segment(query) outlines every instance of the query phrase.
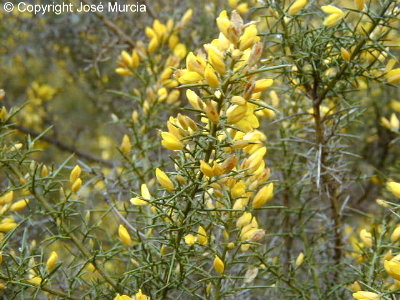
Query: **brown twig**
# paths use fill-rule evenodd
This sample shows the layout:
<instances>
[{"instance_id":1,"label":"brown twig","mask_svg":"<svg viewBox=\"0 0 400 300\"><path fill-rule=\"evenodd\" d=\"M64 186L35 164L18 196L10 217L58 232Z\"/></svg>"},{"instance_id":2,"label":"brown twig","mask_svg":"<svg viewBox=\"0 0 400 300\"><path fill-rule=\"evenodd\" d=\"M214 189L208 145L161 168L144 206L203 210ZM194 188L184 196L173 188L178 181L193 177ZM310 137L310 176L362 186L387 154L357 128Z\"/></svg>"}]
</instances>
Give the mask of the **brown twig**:
<instances>
[{"instance_id":1,"label":"brown twig","mask_svg":"<svg viewBox=\"0 0 400 300\"><path fill-rule=\"evenodd\" d=\"M105 25L107 27L118 36L121 40L127 44L132 47L135 47L135 42L124 32L113 22L109 19L106 15L96 11L94 13ZM140 0L143 1L146 6L148 14L154 19L156 18L156 15L153 9L149 4L147 0ZM87 0L83 0L83 2L89 5L93 4L92 2Z\"/></svg>"},{"instance_id":2,"label":"brown twig","mask_svg":"<svg viewBox=\"0 0 400 300\"><path fill-rule=\"evenodd\" d=\"M321 114L320 108L321 102L317 96L313 100L313 104L314 114L313 114L315 125L316 143L320 148L320 158L319 163L321 167L321 171L322 187L325 186L330 203L332 216L334 224L334 240L335 238L334 254L333 258L336 264L340 264L341 259L342 255L342 241L341 222L340 209L337 188L334 182L331 177L327 171L328 164L327 160L328 158L328 154L325 136L325 130ZM318 79L315 78L314 85L318 85ZM336 277L336 271L334 277Z\"/></svg>"},{"instance_id":3,"label":"brown twig","mask_svg":"<svg viewBox=\"0 0 400 300\"><path fill-rule=\"evenodd\" d=\"M18 124L10 124L12 128L14 128L23 133L30 135L34 137L40 137L40 139L59 148L60 150L76 154L79 157L90 162L99 163L108 167L114 167L115 165L113 162L103 159L86 152L66 143L55 138L43 135L37 131L23 126Z\"/></svg>"}]
</instances>

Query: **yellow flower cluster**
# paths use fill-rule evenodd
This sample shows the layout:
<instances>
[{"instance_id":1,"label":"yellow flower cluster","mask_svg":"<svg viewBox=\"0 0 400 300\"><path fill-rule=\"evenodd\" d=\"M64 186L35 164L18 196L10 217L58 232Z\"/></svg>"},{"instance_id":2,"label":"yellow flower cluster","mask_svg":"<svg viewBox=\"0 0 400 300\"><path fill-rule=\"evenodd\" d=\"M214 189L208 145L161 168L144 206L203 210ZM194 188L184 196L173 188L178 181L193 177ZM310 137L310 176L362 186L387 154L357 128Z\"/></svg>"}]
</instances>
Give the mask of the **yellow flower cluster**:
<instances>
[{"instance_id":1,"label":"yellow flower cluster","mask_svg":"<svg viewBox=\"0 0 400 300\"><path fill-rule=\"evenodd\" d=\"M353 248L351 255L355 258L358 263L361 263L365 261L367 257L367 253L371 251L375 253L379 249L375 249L382 242L374 241L375 237L377 239L380 237L388 240L386 241L395 245L400 239L400 224L397 224L392 231L382 232L382 226L376 226L370 230L363 228L359 231L359 240L356 236L349 235L349 240ZM384 287L390 290L396 290L399 288L400 274L400 254L396 255L392 255L392 250L390 250L385 253L382 260L384 269L389 277L390 278L394 279L394 283L390 281L386 281ZM363 291L359 283L357 281L347 287L354 292L352 296L356 299L363 300L370 300L381 299L381 297L378 293L367 291ZM387 190L391 192L395 197L400 198L400 183L390 181L386 183ZM387 202L381 199L377 199L377 203L384 207L391 206ZM347 232L351 230L351 228L347 228Z\"/></svg>"},{"instance_id":2,"label":"yellow flower cluster","mask_svg":"<svg viewBox=\"0 0 400 300\"><path fill-rule=\"evenodd\" d=\"M191 52L186 57L186 68L175 71L175 75L178 81L187 88L186 93L187 100L198 117L199 123L189 116L181 114L170 118L167 123L168 131L161 133L163 147L174 152L185 160L185 164L195 166L198 171L190 177L185 170L178 168L175 178L158 169L156 171L157 182L168 192L176 192L184 185L199 179L207 182L203 185L205 208L214 211L220 209L230 209L234 212L226 217L237 217L236 228L225 228L224 237L229 240L230 231L236 232L236 245L232 242L227 243L228 250L238 246L244 251L248 251L253 243L260 241L265 235L265 231L260 228L257 219L249 210L261 208L273 198L273 183L267 183L271 172L264 163L267 149L264 145L267 136L256 129L260 126L256 111L265 109L258 105L261 94L273 84L272 78L256 79L251 71L256 69L262 49L255 24L245 24L239 14L234 11L229 19L227 12L223 11L217 19L217 25L220 30L219 38L203 46L205 51ZM190 246L208 244L210 234L206 232L205 227L212 232L213 228L200 226L196 235L190 234L184 235L184 242ZM213 264L217 273L221 274L225 272L226 264L220 256L216 255Z\"/></svg>"},{"instance_id":3,"label":"yellow flower cluster","mask_svg":"<svg viewBox=\"0 0 400 300\"><path fill-rule=\"evenodd\" d=\"M180 92L177 88L178 82L172 78L173 70L178 67L181 61L187 54L186 46L180 41L179 34L192 17L193 12L190 8L183 16L179 22L175 23L173 19L170 19L164 24L157 19L153 23L151 27L146 27L145 33L149 40L146 46L142 41L138 41L133 50L129 52L125 50L121 52L120 57L117 63L116 73L123 76L136 76L142 81L147 80L151 81L146 89L142 106L143 112L147 114L154 103L166 102L168 104L172 104L179 100ZM145 73L139 74L136 70L141 64L145 65ZM135 110L132 115L132 120L137 119L138 112ZM171 53L166 58L164 53L166 47ZM135 88L134 93L138 95L139 91ZM121 151L126 154L125 148L121 148Z\"/></svg>"},{"instance_id":4,"label":"yellow flower cluster","mask_svg":"<svg viewBox=\"0 0 400 300\"><path fill-rule=\"evenodd\" d=\"M74 193L78 192L81 189L82 185L82 180L80 177L81 173L81 169L79 165L76 165L70 173L70 177L71 191Z\"/></svg>"},{"instance_id":5,"label":"yellow flower cluster","mask_svg":"<svg viewBox=\"0 0 400 300\"><path fill-rule=\"evenodd\" d=\"M40 84L37 82L35 80L27 90L27 94L28 102L24 108L21 113L21 120L22 124L31 128L38 130L43 130L42 125L44 120L48 113L47 108L47 103L53 99L57 92L57 90L51 86L47 84Z\"/></svg>"},{"instance_id":6,"label":"yellow flower cluster","mask_svg":"<svg viewBox=\"0 0 400 300\"><path fill-rule=\"evenodd\" d=\"M0 196L0 216L2 217L0 223L0 232L8 232L12 230L17 227L17 223L12 216L3 216L7 213L12 212L16 212L25 209L29 202L29 199L24 198L13 203L14 197L14 192L15 191L11 190ZM27 192L26 190L22 190L22 196L26 196Z\"/></svg>"},{"instance_id":7,"label":"yellow flower cluster","mask_svg":"<svg viewBox=\"0 0 400 300\"><path fill-rule=\"evenodd\" d=\"M340 9L332 5L328 5L320 7L324 13L328 14L328 17L326 17L323 24L326 26L331 27L335 25L341 20L344 18L344 12Z\"/></svg>"}]
</instances>

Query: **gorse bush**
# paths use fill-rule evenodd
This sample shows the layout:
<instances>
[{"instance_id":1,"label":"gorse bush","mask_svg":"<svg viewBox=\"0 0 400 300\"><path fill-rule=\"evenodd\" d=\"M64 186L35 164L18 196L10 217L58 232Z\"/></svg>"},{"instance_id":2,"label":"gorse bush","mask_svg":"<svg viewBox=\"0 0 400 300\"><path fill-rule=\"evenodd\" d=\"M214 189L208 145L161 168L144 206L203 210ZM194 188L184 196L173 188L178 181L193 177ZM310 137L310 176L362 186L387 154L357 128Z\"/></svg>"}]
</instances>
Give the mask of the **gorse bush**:
<instances>
[{"instance_id":1,"label":"gorse bush","mask_svg":"<svg viewBox=\"0 0 400 300\"><path fill-rule=\"evenodd\" d=\"M398 91L400 69L398 59L400 2L395 0L291 1L206 1L204 8L195 3L173 4L159 0L148 4L148 12L137 29L132 31L131 20L106 14L38 17L36 22L31 14L0 14L3 43L1 47L0 112L0 290L4 299L265 299L397 299L400 293L400 224L398 211L400 194L399 122L400 102ZM48 41L48 45L35 44L27 30L28 24L39 40ZM69 34L62 28L75 18L81 19ZM47 73L44 66L50 62L51 67Z\"/></svg>"}]
</instances>

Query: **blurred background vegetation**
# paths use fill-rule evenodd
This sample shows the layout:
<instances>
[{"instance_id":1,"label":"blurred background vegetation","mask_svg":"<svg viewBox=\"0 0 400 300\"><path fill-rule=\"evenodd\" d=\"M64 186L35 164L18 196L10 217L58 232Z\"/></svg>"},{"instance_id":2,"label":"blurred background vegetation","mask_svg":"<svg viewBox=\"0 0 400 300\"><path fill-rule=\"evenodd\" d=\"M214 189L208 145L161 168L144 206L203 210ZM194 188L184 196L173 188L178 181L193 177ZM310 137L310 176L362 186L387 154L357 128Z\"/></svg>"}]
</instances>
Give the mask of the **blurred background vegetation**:
<instances>
[{"instance_id":1,"label":"blurred background vegetation","mask_svg":"<svg viewBox=\"0 0 400 300\"><path fill-rule=\"evenodd\" d=\"M120 95L116 95L111 91L132 91L138 84L130 79L123 80L114 71L117 59L122 49L130 49L139 40L143 40L145 27L151 25L154 19L152 13L106 13L64 14L56 15L51 13L34 15L28 12L20 13L14 9L13 13L0 12L0 73L0 85L8 94L5 100L6 106L23 106L17 122L26 129L33 130L39 133L50 127L46 135L85 152L93 153L98 157L109 158L116 154L115 149L122 137L121 128L118 124L119 120L129 118L134 106L131 100ZM217 30L215 26L202 26L214 22L216 12L226 5L225 1L212 1L199 4L195 1L171 1L150 1L148 11L157 13L157 18L163 19L180 17L188 8L194 8L195 16L192 25L193 30L187 32L182 36L183 41L195 48L216 34ZM51 147L42 158L45 162L62 161L69 155L59 151L55 147ZM138 1L117 1L121 4L136 4ZM50 4L54 2L37 0L34 4ZM79 1L70 1L77 6ZM196 13L205 10L209 13Z\"/></svg>"}]
</instances>

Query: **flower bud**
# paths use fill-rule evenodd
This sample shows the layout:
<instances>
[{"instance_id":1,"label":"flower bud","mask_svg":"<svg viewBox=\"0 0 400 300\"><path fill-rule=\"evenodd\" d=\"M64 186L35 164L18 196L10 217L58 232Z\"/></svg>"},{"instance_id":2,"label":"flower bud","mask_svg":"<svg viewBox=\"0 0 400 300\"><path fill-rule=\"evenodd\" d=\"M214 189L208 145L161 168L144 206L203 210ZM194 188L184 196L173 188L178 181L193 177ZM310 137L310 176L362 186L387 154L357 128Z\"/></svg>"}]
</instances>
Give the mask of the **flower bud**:
<instances>
[{"instance_id":1,"label":"flower bud","mask_svg":"<svg viewBox=\"0 0 400 300\"><path fill-rule=\"evenodd\" d=\"M163 139L161 143L163 147L169 150L182 150L184 147L183 143L176 137L172 134L168 132L162 132L161 135Z\"/></svg>"},{"instance_id":2,"label":"flower bud","mask_svg":"<svg viewBox=\"0 0 400 300\"><path fill-rule=\"evenodd\" d=\"M389 182L385 185L387 185L387 189L391 192L392 192L393 195L399 198L400 198L400 183L395 182L391 181L393 182Z\"/></svg>"},{"instance_id":3,"label":"flower bud","mask_svg":"<svg viewBox=\"0 0 400 300\"><path fill-rule=\"evenodd\" d=\"M47 270L50 272L51 271L55 268L56 265L58 260L58 256L57 252L53 251L52 250L51 254L46 263Z\"/></svg>"},{"instance_id":4,"label":"flower bud","mask_svg":"<svg viewBox=\"0 0 400 300\"><path fill-rule=\"evenodd\" d=\"M126 135L124 135L120 146L120 150L124 155L128 155L131 151L132 150L130 138Z\"/></svg>"},{"instance_id":5,"label":"flower bud","mask_svg":"<svg viewBox=\"0 0 400 300\"><path fill-rule=\"evenodd\" d=\"M208 243L208 239L206 231L202 226L199 226L198 229L197 240L199 244L204 246L205 245Z\"/></svg>"},{"instance_id":6,"label":"flower bud","mask_svg":"<svg viewBox=\"0 0 400 300\"><path fill-rule=\"evenodd\" d=\"M128 246L132 245L132 240L130 235L126 228L122 225L119 225L118 232L119 237L121 241L124 245Z\"/></svg>"},{"instance_id":7,"label":"flower bud","mask_svg":"<svg viewBox=\"0 0 400 300\"><path fill-rule=\"evenodd\" d=\"M82 180L79 178L72 184L71 191L74 193L78 192L82 186Z\"/></svg>"},{"instance_id":8,"label":"flower bud","mask_svg":"<svg viewBox=\"0 0 400 300\"><path fill-rule=\"evenodd\" d=\"M207 65L205 69L204 76L206 80L210 87L214 88L218 88L219 86L219 80L214 70L211 66L212 65Z\"/></svg>"},{"instance_id":9,"label":"flower bud","mask_svg":"<svg viewBox=\"0 0 400 300\"><path fill-rule=\"evenodd\" d=\"M72 170L70 174L70 183L72 184L80 177L81 173L81 169L79 165L76 165Z\"/></svg>"},{"instance_id":10,"label":"flower bud","mask_svg":"<svg viewBox=\"0 0 400 300\"><path fill-rule=\"evenodd\" d=\"M213 263L214 268L219 274L223 274L224 272L225 266L222 260L216 255Z\"/></svg>"},{"instance_id":11,"label":"flower bud","mask_svg":"<svg viewBox=\"0 0 400 300\"><path fill-rule=\"evenodd\" d=\"M261 189L259 191L254 198L252 203L252 207L255 208L259 208L267 202L271 200L273 196L273 187L274 187L273 183L269 183Z\"/></svg>"},{"instance_id":12,"label":"flower bud","mask_svg":"<svg viewBox=\"0 0 400 300\"><path fill-rule=\"evenodd\" d=\"M23 199L25 200L20 200L11 205L10 210L11 211L19 211L25 208L29 202L29 199Z\"/></svg>"},{"instance_id":13,"label":"flower bud","mask_svg":"<svg viewBox=\"0 0 400 300\"><path fill-rule=\"evenodd\" d=\"M158 168L156 170L156 177L159 184L167 190L169 191L173 191L174 189L174 185L170 178L169 178L167 174Z\"/></svg>"},{"instance_id":14,"label":"flower bud","mask_svg":"<svg viewBox=\"0 0 400 300\"><path fill-rule=\"evenodd\" d=\"M290 7L288 11L288 14L292 16L297 14L300 11L307 5L308 1L309 0L296 0Z\"/></svg>"}]
</instances>

